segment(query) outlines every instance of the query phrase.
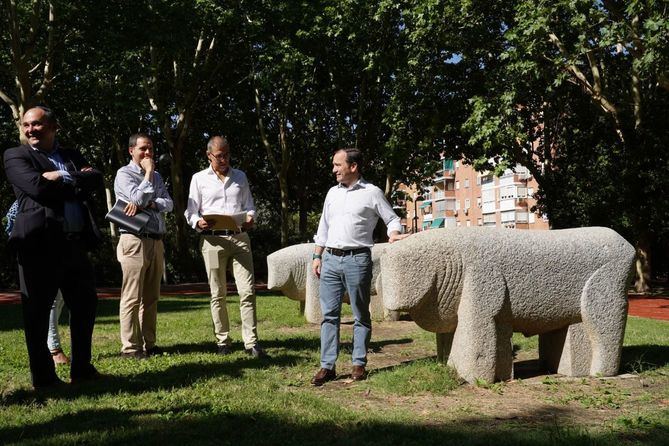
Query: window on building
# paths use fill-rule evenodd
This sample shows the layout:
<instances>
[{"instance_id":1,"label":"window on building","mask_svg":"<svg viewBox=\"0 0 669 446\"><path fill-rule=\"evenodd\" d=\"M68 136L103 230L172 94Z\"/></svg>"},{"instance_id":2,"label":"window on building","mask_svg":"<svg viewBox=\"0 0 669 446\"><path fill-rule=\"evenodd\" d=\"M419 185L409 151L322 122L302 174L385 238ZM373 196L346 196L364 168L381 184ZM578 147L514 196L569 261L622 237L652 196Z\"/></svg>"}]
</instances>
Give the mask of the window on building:
<instances>
[{"instance_id":1,"label":"window on building","mask_svg":"<svg viewBox=\"0 0 669 446\"><path fill-rule=\"evenodd\" d=\"M468 218L468 220L466 220L466 226L469 227L471 226L471 222Z\"/></svg>"},{"instance_id":2,"label":"window on building","mask_svg":"<svg viewBox=\"0 0 669 446\"><path fill-rule=\"evenodd\" d=\"M527 187L523 186L518 186L516 191L517 193L517 197L520 198L526 198L528 194Z\"/></svg>"},{"instance_id":3,"label":"window on building","mask_svg":"<svg viewBox=\"0 0 669 446\"><path fill-rule=\"evenodd\" d=\"M459 210L460 208L460 200L455 200L455 210Z\"/></svg>"},{"instance_id":4,"label":"window on building","mask_svg":"<svg viewBox=\"0 0 669 446\"><path fill-rule=\"evenodd\" d=\"M500 200L515 198L516 198L516 186L505 186L500 188Z\"/></svg>"},{"instance_id":5,"label":"window on building","mask_svg":"<svg viewBox=\"0 0 669 446\"><path fill-rule=\"evenodd\" d=\"M478 218L477 220L477 224L478 226L482 226L483 225L482 218Z\"/></svg>"},{"instance_id":6,"label":"window on building","mask_svg":"<svg viewBox=\"0 0 669 446\"><path fill-rule=\"evenodd\" d=\"M469 188L470 184L469 185L469 180L467 177L464 181L464 188Z\"/></svg>"},{"instance_id":7,"label":"window on building","mask_svg":"<svg viewBox=\"0 0 669 446\"><path fill-rule=\"evenodd\" d=\"M504 211L506 212L501 212L501 221L502 223L515 221L516 213L515 211Z\"/></svg>"},{"instance_id":8,"label":"window on building","mask_svg":"<svg viewBox=\"0 0 669 446\"><path fill-rule=\"evenodd\" d=\"M480 208L481 208L482 204L482 200L481 197L477 197L477 207Z\"/></svg>"},{"instance_id":9,"label":"window on building","mask_svg":"<svg viewBox=\"0 0 669 446\"><path fill-rule=\"evenodd\" d=\"M493 189L482 190L482 199L483 203L494 202L495 200L495 190Z\"/></svg>"},{"instance_id":10,"label":"window on building","mask_svg":"<svg viewBox=\"0 0 669 446\"><path fill-rule=\"evenodd\" d=\"M481 176L479 175L477 175L476 182L476 183L479 187L481 184Z\"/></svg>"},{"instance_id":11,"label":"window on building","mask_svg":"<svg viewBox=\"0 0 669 446\"><path fill-rule=\"evenodd\" d=\"M455 167L457 170L460 166L460 161L455 161Z\"/></svg>"},{"instance_id":12,"label":"window on building","mask_svg":"<svg viewBox=\"0 0 669 446\"><path fill-rule=\"evenodd\" d=\"M534 195L534 189L530 187L531 188L527 188L527 196L529 197L533 197Z\"/></svg>"},{"instance_id":13,"label":"window on building","mask_svg":"<svg viewBox=\"0 0 669 446\"><path fill-rule=\"evenodd\" d=\"M488 224L495 224L496 222L496 214L487 214L483 215L483 223L487 225Z\"/></svg>"},{"instance_id":14,"label":"window on building","mask_svg":"<svg viewBox=\"0 0 669 446\"><path fill-rule=\"evenodd\" d=\"M450 191L454 190L454 182L450 181L448 181L447 184L447 190L451 190Z\"/></svg>"},{"instance_id":15,"label":"window on building","mask_svg":"<svg viewBox=\"0 0 669 446\"><path fill-rule=\"evenodd\" d=\"M535 214L531 212L528 216L528 220L529 224L534 224L536 220L536 216Z\"/></svg>"},{"instance_id":16,"label":"window on building","mask_svg":"<svg viewBox=\"0 0 669 446\"><path fill-rule=\"evenodd\" d=\"M460 182L456 180L455 183L455 189L458 190L460 189Z\"/></svg>"},{"instance_id":17,"label":"window on building","mask_svg":"<svg viewBox=\"0 0 669 446\"><path fill-rule=\"evenodd\" d=\"M460 221L456 221L456 227L461 227L461 223Z\"/></svg>"},{"instance_id":18,"label":"window on building","mask_svg":"<svg viewBox=\"0 0 669 446\"><path fill-rule=\"evenodd\" d=\"M469 200L468 198L464 200L464 209L467 210L471 207L470 204L470 198Z\"/></svg>"}]
</instances>

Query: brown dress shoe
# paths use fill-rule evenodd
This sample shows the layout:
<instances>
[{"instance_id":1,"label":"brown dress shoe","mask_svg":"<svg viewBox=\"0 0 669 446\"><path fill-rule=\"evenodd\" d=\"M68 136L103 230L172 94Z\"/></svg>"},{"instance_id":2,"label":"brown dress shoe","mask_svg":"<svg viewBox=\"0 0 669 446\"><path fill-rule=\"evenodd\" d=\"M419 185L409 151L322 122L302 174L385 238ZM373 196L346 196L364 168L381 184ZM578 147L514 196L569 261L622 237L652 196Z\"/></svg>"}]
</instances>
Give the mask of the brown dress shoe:
<instances>
[{"instance_id":1,"label":"brown dress shoe","mask_svg":"<svg viewBox=\"0 0 669 446\"><path fill-rule=\"evenodd\" d=\"M365 369L365 368L366 367L362 366L355 365L352 367L351 378L354 381L360 381L365 380L367 375Z\"/></svg>"},{"instance_id":2,"label":"brown dress shoe","mask_svg":"<svg viewBox=\"0 0 669 446\"><path fill-rule=\"evenodd\" d=\"M53 361L55 365L65 365L70 363L69 359L60 348L51 352Z\"/></svg>"},{"instance_id":3,"label":"brown dress shoe","mask_svg":"<svg viewBox=\"0 0 669 446\"><path fill-rule=\"evenodd\" d=\"M321 368L312 379L311 382L314 386L322 386L326 382L334 380L336 377L336 372L334 368L330 370L330 369Z\"/></svg>"}]
</instances>

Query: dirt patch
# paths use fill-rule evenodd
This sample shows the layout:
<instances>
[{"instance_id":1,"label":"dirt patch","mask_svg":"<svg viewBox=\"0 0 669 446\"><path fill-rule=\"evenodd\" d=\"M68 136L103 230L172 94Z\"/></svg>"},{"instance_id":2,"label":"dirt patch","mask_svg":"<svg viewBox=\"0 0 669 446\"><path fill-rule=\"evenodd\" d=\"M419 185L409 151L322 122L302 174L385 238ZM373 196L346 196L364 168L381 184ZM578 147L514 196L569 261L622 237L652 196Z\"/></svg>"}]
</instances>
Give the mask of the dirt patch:
<instances>
[{"instance_id":1,"label":"dirt patch","mask_svg":"<svg viewBox=\"0 0 669 446\"><path fill-rule=\"evenodd\" d=\"M436 349L432 334L424 332L412 322L406 321L374 323L371 350L368 356L368 368L372 376L365 382L352 382L348 377L352 323L347 320L342 325L342 349L338 365L339 379L313 391L328 393L330 397L352 410L386 410L390 408L419 414L422 422L428 425L455 422L486 426L518 425L524 428L560 426L574 426L596 429L623 417L637 419L649 411L669 410L669 377L658 373L651 377L641 377L637 375L624 375L613 378L574 378L545 374L540 371L537 352L519 351L514 364L514 376L523 378L501 383L476 385L464 384L445 395L426 393L404 396L389 393L374 384L374 374L393 369L420 359L435 357Z\"/></svg>"}]
</instances>

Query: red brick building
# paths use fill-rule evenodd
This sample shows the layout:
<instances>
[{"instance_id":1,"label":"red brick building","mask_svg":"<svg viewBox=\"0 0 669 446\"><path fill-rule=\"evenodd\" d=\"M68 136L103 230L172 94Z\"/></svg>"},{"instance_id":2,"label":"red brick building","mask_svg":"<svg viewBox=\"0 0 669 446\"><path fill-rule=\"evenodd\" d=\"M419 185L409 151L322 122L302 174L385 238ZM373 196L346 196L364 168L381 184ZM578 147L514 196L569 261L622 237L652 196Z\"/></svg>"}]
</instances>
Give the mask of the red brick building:
<instances>
[{"instance_id":1,"label":"red brick building","mask_svg":"<svg viewBox=\"0 0 669 446\"><path fill-rule=\"evenodd\" d=\"M470 165L466 165L458 160L442 159L442 167L431 180L431 184L418 193L415 188L402 185L400 189L413 199L404 201L406 212L406 230L411 231L415 224L418 231L442 227L477 226L489 226L522 229L549 229L549 222L544 216L530 211L537 201L532 197L538 188L536 180L532 177L527 168L517 165L513 172L510 168L500 177L495 177L491 172L476 172Z\"/></svg>"}]
</instances>

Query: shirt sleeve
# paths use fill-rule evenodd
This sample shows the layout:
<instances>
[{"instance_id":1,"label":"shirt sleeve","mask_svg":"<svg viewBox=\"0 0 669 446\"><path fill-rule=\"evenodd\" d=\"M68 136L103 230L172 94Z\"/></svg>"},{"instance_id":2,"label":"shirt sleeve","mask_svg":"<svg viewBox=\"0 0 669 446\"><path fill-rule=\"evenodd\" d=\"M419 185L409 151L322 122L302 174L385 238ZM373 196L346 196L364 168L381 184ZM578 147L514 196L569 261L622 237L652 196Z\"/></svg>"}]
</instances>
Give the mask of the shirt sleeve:
<instances>
[{"instance_id":1,"label":"shirt sleeve","mask_svg":"<svg viewBox=\"0 0 669 446\"><path fill-rule=\"evenodd\" d=\"M140 207L144 208L148 206L149 202L153 199L155 191L153 184L143 179L138 185L133 179L130 173L123 169L119 169L114 184L114 188L116 196L126 201L131 202Z\"/></svg>"},{"instance_id":2,"label":"shirt sleeve","mask_svg":"<svg viewBox=\"0 0 669 446\"><path fill-rule=\"evenodd\" d=\"M191 179L188 198L187 205L184 215L187 221L191 227L195 228L197 227L197 223L201 218L200 210L201 208L201 194L199 188L197 177L195 174Z\"/></svg>"},{"instance_id":3,"label":"shirt sleeve","mask_svg":"<svg viewBox=\"0 0 669 446\"><path fill-rule=\"evenodd\" d=\"M156 203L156 207L159 212L171 212L173 209L173 201L169 193L161 176L156 171L155 173L154 180L156 184L154 185L156 192L154 202Z\"/></svg>"},{"instance_id":4,"label":"shirt sleeve","mask_svg":"<svg viewBox=\"0 0 669 446\"><path fill-rule=\"evenodd\" d=\"M255 218L255 207L253 198L251 193L249 184L246 175L242 172L243 180L241 184L242 194L242 198L241 202L242 210L246 212L248 217Z\"/></svg>"},{"instance_id":5,"label":"shirt sleeve","mask_svg":"<svg viewBox=\"0 0 669 446\"><path fill-rule=\"evenodd\" d=\"M374 202L378 214L387 226L387 235L390 236L394 232L402 233L402 228L400 219L394 211L380 189L376 189L374 196Z\"/></svg>"}]
</instances>

